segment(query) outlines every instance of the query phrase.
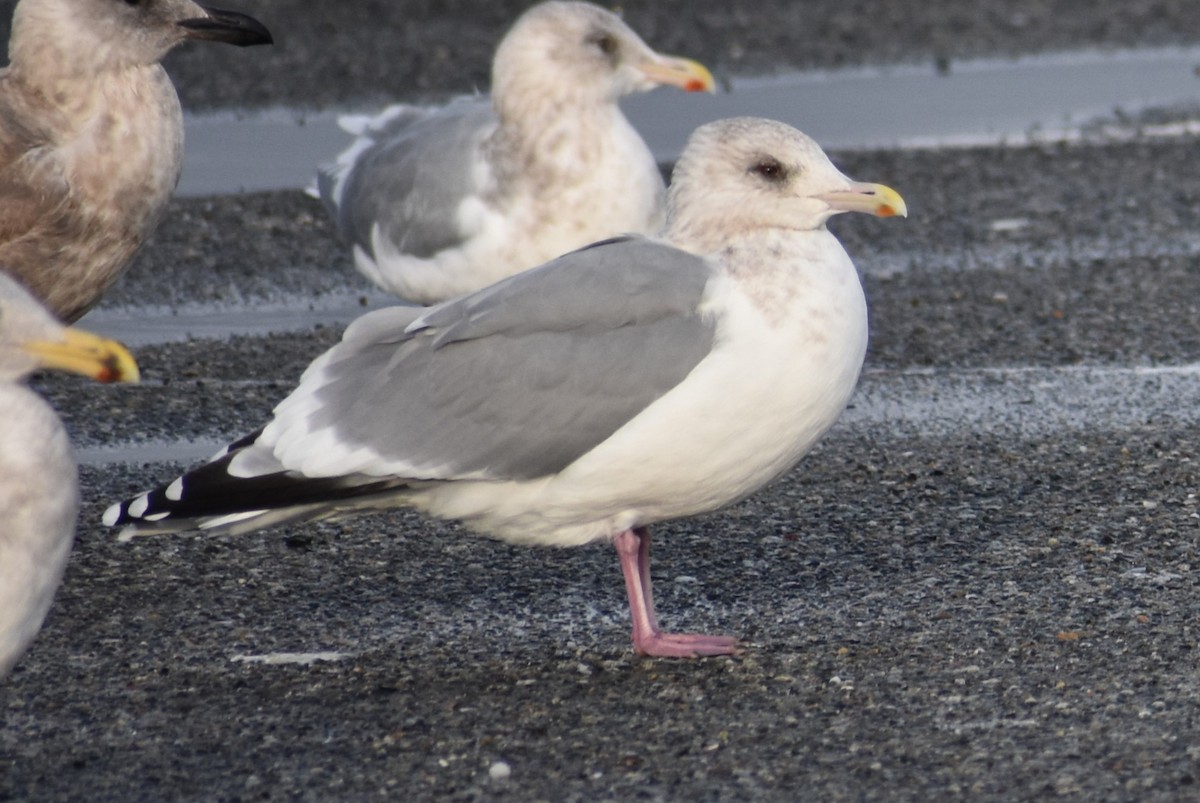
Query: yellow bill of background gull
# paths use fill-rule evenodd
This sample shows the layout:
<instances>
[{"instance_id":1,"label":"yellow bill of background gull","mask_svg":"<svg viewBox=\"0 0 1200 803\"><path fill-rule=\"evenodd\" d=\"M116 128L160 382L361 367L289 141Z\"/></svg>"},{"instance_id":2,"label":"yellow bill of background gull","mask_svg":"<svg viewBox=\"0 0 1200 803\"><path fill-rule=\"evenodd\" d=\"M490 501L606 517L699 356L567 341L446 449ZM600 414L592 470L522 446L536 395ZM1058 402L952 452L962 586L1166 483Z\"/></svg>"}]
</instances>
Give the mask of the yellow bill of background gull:
<instances>
[{"instance_id":1,"label":"yellow bill of background gull","mask_svg":"<svg viewBox=\"0 0 1200 803\"><path fill-rule=\"evenodd\" d=\"M260 23L245 15L203 7L189 0L19 0L14 11L8 66L0 71L0 265L27 286L60 320L75 321L94 305L117 278L158 223L180 175L183 144L182 116L178 97L159 60L186 38L245 45L271 43L270 34Z\"/></svg>"},{"instance_id":2,"label":"yellow bill of background gull","mask_svg":"<svg viewBox=\"0 0 1200 803\"><path fill-rule=\"evenodd\" d=\"M654 614L649 571L649 524L714 510L741 499L790 469L839 417L857 382L867 343L867 309L856 269L825 221L843 210L905 216L904 200L887 186L852 182L836 169L812 139L779 122L739 117L706 125L694 132L675 170L663 239L629 236L601 242L432 309L395 307L365 315L347 329L342 342L317 359L265 428L229 446L209 462L167 485L107 509L104 523L128 527L122 535L193 528L236 531L365 508L412 506L513 543L567 546L605 540L616 544L631 606L634 650L655 657L727 654L739 649L733 637L663 633Z\"/></svg>"},{"instance_id":3,"label":"yellow bill of background gull","mask_svg":"<svg viewBox=\"0 0 1200 803\"><path fill-rule=\"evenodd\" d=\"M665 188L652 153L618 108L619 97L665 84L691 91L713 91L713 76L698 62L654 53L618 16L587 2L547 2L527 10L502 40L493 61L491 98L463 99L439 108L394 105L375 118L344 118L343 126L359 137L336 161L320 169L317 188L362 274L385 290L416 303L431 304L475 290L594 241L622 233L657 234L663 222Z\"/></svg>"},{"instance_id":4,"label":"yellow bill of background gull","mask_svg":"<svg viewBox=\"0 0 1200 803\"><path fill-rule=\"evenodd\" d=\"M39 396L21 383L25 376L36 369L54 369L82 374L98 381L136 381L139 375L133 359L121 345L77 330L64 328L14 280L0 273L0 523L0 648L0 679L7 674L39 630L63 574L73 540L79 501L76 463L67 435L55 412Z\"/></svg>"}]
</instances>

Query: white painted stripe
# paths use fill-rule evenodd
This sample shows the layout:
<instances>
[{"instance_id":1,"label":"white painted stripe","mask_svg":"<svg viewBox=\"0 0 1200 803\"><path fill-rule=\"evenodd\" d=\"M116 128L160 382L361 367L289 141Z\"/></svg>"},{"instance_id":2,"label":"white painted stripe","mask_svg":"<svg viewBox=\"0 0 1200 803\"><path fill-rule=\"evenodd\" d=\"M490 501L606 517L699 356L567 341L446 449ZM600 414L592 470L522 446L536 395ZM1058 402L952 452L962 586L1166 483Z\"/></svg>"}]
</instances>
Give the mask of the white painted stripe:
<instances>
[{"instance_id":1,"label":"white painted stripe","mask_svg":"<svg viewBox=\"0 0 1200 803\"><path fill-rule=\"evenodd\" d=\"M282 652L257 655L250 655L240 654L232 656L231 660L240 663L248 663L270 665L311 665L319 661L337 661L353 657L352 653L325 651L323 652Z\"/></svg>"},{"instance_id":2,"label":"white painted stripe","mask_svg":"<svg viewBox=\"0 0 1200 803\"><path fill-rule=\"evenodd\" d=\"M830 150L1025 144L1034 141L1069 141L1099 133L1088 124L1111 116L1115 108L1133 116L1146 109L1195 102L1198 93L1193 68L1200 59L1199 48L1151 48L1121 51L1081 51L1024 57L951 62L947 75L938 73L932 65L907 65L793 73L763 78L734 78L728 92L715 95L686 94L667 88L623 100L622 106L659 161L674 161L691 131L707 121L738 115L765 116L797 126ZM302 189L314 180L317 164L333 161L354 139L337 123L342 111L313 112L278 108L255 113L229 112L185 117L187 148L178 194L188 196L283 189ZM1111 135L1173 136L1194 132L1200 123L1186 122L1177 127L1112 129Z\"/></svg>"},{"instance_id":3,"label":"white painted stripe","mask_svg":"<svg viewBox=\"0 0 1200 803\"><path fill-rule=\"evenodd\" d=\"M79 448L75 451L80 466L99 467L123 463L131 464L177 462L188 463L200 462L220 446L224 445L225 441L207 440L194 441L186 439L177 440L159 440L131 443L117 443Z\"/></svg>"},{"instance_id":4,"label":"white painted stripe","mask_svg":"<svg viewBox=\"0 0 1200 803\"><path fill-rule=\"evenodd\" d=\"M1122 430L1153 423L1200 424L1200 406L1189 402L1200 397L1200 364L1138 367L1110 366L1011 367L964 369L921 368L898 370L869 369L863 374L849 410L841 417L836 429L860 430L869 426L881 432L905 436L940 435L971 431L1036 435L1065 429ZM217 446L215 441L163 440L78 449L81 466L104 466L116 463L199 462Z\"/></svg>"},{"instance_id":5,"label":"white painted stripe","mask_svg":"<svg viewBox=\"0 0 1200 803\"><path fill-rule=\"evenodd\" d=\"M311 330L315 324L347 324L371 310L402 304L401 300L377 290L355 290L318 296L296 295L268 302L253 299L241 305L227 304L190 304L175 308L150 306L127 309L100 307L87 314L81 321L80 326L131 346L186 341L192 339L226 339L238 335L254 335Z\"/></svg>"},{"instance_id":6,"label":"white painted stripe","mask_svg":"<svg viewBox=\"0 0 1200 803\"><path fill-rule=\"evenodd\" d=\"M975 433L995 433L1023 437L1035 437L1066 431L1121 431L1147 426L1194 426L1200 423L1200 406L1188 401L1200 397L1200 364L1151 367L1093 366L991 368L963 370L928 369L897 372L878 370L864 374L850 407L836 427L858 432L867 429L886 435L909 437L936 437Z\"/></svg>"}]
</instances>

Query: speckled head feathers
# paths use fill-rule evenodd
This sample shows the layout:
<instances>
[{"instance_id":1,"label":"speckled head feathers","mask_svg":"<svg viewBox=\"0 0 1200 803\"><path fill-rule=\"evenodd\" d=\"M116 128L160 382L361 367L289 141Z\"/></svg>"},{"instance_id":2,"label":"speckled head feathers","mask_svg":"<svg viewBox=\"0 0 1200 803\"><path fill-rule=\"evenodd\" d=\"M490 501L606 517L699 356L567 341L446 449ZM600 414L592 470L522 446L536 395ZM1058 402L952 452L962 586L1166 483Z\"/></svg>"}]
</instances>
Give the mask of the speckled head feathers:
<instances>
[{"instance_id":1,"label":"speckled head feathers","mask_svg":"<svg viewBox=\"0 0 1200 803\"><path fill-rule=\"evenodd\" d=\"M719 120L699 127L690 138L674 170L668 198L668 236L676 242L704 249L706 243L722 242L731 230L773 228L797 230L821 230L830 216L845 211L884 212L865 204L851 205L843 200L850 197L872 197L871 192L886 191L888 200L899 206L889 214L904 214L903 202L895 192L885 187L854 182L837 169L814 140L783 122L760 118L742 117Z\"/></svg>"},{"instance_id":2,"label":"speckled head feathers","mask_svg":"<svg viewBox=\"0 0 1200 803\"><path fill-rule=\"evenodd\" d=\"M189 38L207 39L241 45L270 43L271 38L265 27L246 15L208 9L190 0L141 0L135 3L124 0L20 0L14 11L9 53L11 64L30 75L83 74L157 63L176 45Z\"/></svg>"},{"instance_id":3,"label":"speckled head feathers","mask_svg":"<svg viewBox=\"0 0 1200 803\"><path fill-rule=\"evenodd\" d=\"M707 69L692 60L657 54L617 15L591 3L553 1L534 6L519 18L498 46L493 64L492 93L501 108L508 96L536 94L551 99L568 98L582 102L614 101L622 95L647 90L661 84L669 84L691 91L712 91L713 80Z\"/></svg>"}]
</instances>

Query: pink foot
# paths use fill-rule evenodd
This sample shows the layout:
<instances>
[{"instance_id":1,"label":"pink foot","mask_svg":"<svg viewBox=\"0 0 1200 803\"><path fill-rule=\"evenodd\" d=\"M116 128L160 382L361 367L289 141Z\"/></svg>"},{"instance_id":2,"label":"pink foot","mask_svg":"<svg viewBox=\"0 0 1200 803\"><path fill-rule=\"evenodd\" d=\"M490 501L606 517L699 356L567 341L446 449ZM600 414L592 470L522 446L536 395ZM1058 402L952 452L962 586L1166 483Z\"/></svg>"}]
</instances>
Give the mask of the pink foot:
<instances>
[{"instance_id":1,"label":"pink foot","mask_svg":"<svg viewBox=\"0 0 1200 803\"><path fill-rule=\"evenodd\" d=\"M734 637L697 634L664 633L658 626L654 607L649 568L649 531L644 527L621 532L614 541L619 557L626 584L633 623L632 639L635 652L652 657L692 657L739 654L742 650Z\"/></svg>"},{"instance_id":2,"label":"pink foot","mask_svg":"<svg viewBox=\"0 0 1200 803\"><path fill-rule=\"evenodd\" d=\"M636 628L633 637L634 649L638 654L655 657L679 657L692 658L696 657L740 654L742 650L736 638L727 636L656 632L647 634L637 632Z\"/></svg>"}]
</instances>

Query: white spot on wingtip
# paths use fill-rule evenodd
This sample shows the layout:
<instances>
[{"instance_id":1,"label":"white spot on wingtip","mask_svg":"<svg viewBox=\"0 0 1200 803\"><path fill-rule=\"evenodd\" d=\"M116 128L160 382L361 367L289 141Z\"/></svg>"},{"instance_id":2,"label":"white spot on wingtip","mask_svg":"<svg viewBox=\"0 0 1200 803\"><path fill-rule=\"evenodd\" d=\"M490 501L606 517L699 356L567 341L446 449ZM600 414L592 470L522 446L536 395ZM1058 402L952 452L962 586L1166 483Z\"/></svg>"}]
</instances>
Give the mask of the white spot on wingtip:
<instances>
[{"instance_id":1,"label":"white spot on wingtip","mask_svg":"<svg viewBox=\"0 0 1200 803\"><path fill-rule=\"evenodd\" d=\"M184 486L183 477L179 477L170 484L165 491L165 495L168 500L177 502L182 499Z\"/></svg>"},{"instance_id":2,"label":"white spot on wingtip","mask_svg":"<svg viewBox=\"0 0 1200 803\"><path fill-rule=\"evenodd\" d=\"M162 520L166 518L170 515L169 511L164 511L157 513L148 515L143 518L147 521L158 521Z\"/></svg>"},{"instance_id":3,"label":"white spot on wingtip","mask_svg":"<svg viewBox=\"0 0 1200 803\"><path fill-rule=\"evenodd\" d=\"M147 510L149 505L149 493L144 493L129 503L127 510L128 515L134 518L141 518Z\"/></svg>"},{"instance_id":4,"label":"white spot on wingtip","mask_svg":"<svg viewBox=\"0 0 1200 803\"><path fill-rule=\"evenodd\" d=\"M121 514L122 507L122 503L115 503L106 508L102 515L101 520L104 525L111 527L117 524Z\"/></svg>"}]
</instances>

